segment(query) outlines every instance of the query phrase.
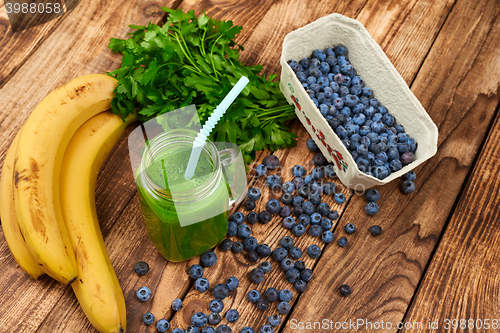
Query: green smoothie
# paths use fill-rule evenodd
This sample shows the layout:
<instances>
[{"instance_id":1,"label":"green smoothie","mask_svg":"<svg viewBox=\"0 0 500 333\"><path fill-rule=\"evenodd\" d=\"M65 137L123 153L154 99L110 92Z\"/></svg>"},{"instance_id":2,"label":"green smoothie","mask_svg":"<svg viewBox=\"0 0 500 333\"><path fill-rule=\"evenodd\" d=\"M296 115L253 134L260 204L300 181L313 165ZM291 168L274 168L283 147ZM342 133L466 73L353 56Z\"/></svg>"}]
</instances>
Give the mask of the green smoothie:
<instances>
[{"instance_id":1,"label":"green smoothie","mask_svg":"<svg viewBox=\"0 0 500 333\"><path fill-rule=\"evenodd\" d=\"M164 149L151 159L145 170L149 179L153 184L145 182L145 175L137 174L136 178L145 227L152 241L163 256L170 261L183 261L198 255L208 250L220 242L225 236L227 232L227 213L229 201L229 193L225 179L220 169L216 170L214 165L218 166L206 151L202 152L193 177L187 181L183 176L191 153L190 144L179 142ZM160 195L150 188L160 189Z\"/></svg>"}]
</instances>

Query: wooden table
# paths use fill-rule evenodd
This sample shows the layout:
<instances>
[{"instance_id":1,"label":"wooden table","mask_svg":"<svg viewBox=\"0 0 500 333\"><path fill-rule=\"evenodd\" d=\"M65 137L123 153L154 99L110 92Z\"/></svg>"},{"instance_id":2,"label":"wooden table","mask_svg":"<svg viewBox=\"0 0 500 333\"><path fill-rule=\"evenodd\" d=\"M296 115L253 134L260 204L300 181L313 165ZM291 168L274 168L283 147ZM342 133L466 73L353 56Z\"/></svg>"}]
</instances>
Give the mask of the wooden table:
<instances>
[{"instance_id":1,"label":"wooden table","mask_svg":"<svg viewBox=\"0 0 500 333\"><path fill-rule=\"evenodd\" d=\"M9 26L3 5L0 1L0 164L14 136L35 106L53 89L75 77L112 70L120 66L121 56L110 52L107 46L110 37L125 38L129 24L144 25L149 21L160 22L164 16L161 6L207 13L220 19L230 19L244 28L237 41L246 47L241 56L245 64L263 64L265 74L280 73L279 59L284 35L329 13L336 12L361 21L385 52L439 128L438 153L417 170L416 191L409 196L399 193L399 179L381 187L380 213L370 218L364 211L365 199L345 189L347 203L341 206L328 201L341 214L334 231L336 239L345 235L344 224L351 222L358 228L344 249L334 243L323 247L322 256L315 261L304 254L306 266L315 272L304 294L295 293L290 314L284 317L279 332L315 332L319 331L362 332L498 331L500 316L498 301L500 294L500 233L499 229L500 153L497 146L500 141L499 104L500 66L500 3L496 0L357 0L348 1L282 0L241 1L149 0L88 0L81 3L69 14L41 26L13 34ZM170 319L173 327L186 327L194 311L208 311L206 304L212 293L199 294L185 272L197 259L181 263L169 263L155 250L144 230L124 136L107 161L99 177L97 188L97 208L106 245L126 298L129 332L154 332L142 323L142 315L149 310L157 317ZM0 332L96 332L85 317L70 287L44 277L34 281L15 264L0 230ZM252 267L243 256L217 251L218 263L204 273L213 285L235 275L241 280L240 286L225 302L225 309L236 308L241 317L232 327L234 333L247 324L258 330L276 310L275 303L264 313L246 300L246 292L255 288L262 291L269 287L293 289L272 259L273 269L261 285L251 284L247 276ZM309 136L297 120L290 128L300 136L297 148L275 151L285 169L310 162L313 154L306 150L304 142ZM253 235L275 248L282 236L290 234L275 217L272 223L253 225ZM155 296L149 301L140 303L134 293L140 286L148 286ZM140 278L133 271L133 265L140 260L147 261L152 270ZM333 329L307 329L300 326L324 320L332 321ZM170 305L175 298L184 299L184 310L174 315ZM341 284L349 284L354 292L348 297L342 297L337 290ZM301 249L316 241L310 235L295 240ZM367 229L375 223L383 228L383 234L374 238ZM258 201L257 211L263 210L269 193L264 190L264 198ZM270 152L264 151L257 155L258 163ZM488 323L490 330L471 328ZM453 329L452 319L459 319L457 328ZM284 178L288 181L292 176L286 171ZM429 328L429 321L440 329ZM398 330L398 322L407 323ZM452 328L446 330L447 319Z\"/></svg>"}]
</instances>

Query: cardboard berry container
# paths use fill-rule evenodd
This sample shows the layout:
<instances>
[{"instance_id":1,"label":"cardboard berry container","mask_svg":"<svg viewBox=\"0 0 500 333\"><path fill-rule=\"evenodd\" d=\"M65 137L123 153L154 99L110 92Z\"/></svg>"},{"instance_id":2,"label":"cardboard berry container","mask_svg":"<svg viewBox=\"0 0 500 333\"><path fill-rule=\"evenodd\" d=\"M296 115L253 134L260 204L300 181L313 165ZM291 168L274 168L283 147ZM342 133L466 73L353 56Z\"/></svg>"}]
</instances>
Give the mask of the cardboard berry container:
<instances>
[{"instance_id":1,"label":"cardboard berry container","mask_svg":"<svg viewBox=\"0 0 500 333\"><path fill-rule=\"evenodd\" d=\"M418 100L377 43L359 21L337 14L331 14L289 33L284 39L280 62L282 66L280 88L289 103L295 105L296 114L327 159L334 164L336 173L343 184L349 188L361 191L371 187L388 183L416 167L434 155L437 150L438 129ZM305 57L310 57L313 50L336 46L341 43L347 47L347 56L359 76L364 80L365 86L372 88L374 97L394 115L397 123L402 124L409 135L417 141L416 157L414 161L382 180L366 174L360 171L350 153L329 125L305 90L286 61L293 60L298 61Z\"/></svg>"}]
</instances>

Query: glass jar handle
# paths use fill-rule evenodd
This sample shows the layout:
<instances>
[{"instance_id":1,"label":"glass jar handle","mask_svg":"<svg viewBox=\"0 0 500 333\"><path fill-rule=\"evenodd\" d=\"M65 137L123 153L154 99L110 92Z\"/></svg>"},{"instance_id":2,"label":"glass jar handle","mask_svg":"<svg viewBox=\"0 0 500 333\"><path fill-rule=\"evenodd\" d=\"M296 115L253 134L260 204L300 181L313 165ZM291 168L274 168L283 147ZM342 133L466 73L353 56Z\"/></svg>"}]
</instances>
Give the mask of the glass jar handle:
<instances>
[{"instance_id":1,"label":"glass jar handle","mask_svg":"<svg viewBox=\"0 0 500 333\"><path fill-rule=\"evenodd\" d=\"M230 199L229 206L236 205L243 201L247 194L247 185L245 164L240 150L238 146L230 143L215 143L219 150L219 154L221 161L222 170L230 190Z\"/></svg>"}]
</instances>

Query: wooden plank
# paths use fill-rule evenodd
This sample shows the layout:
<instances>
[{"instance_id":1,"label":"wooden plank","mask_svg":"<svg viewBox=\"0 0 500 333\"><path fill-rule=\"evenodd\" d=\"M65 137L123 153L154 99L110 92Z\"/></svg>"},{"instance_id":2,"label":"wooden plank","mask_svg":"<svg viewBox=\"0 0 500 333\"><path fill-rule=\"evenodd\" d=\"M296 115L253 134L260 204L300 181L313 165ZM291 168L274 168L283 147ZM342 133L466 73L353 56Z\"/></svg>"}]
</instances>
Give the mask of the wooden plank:
<instances>
[{"instance_id":1,"label":"wooden plank","mask_svg":"<svg viewBox=\"0 0 500 333\"><path fill-rule=\"evenodd\" d=\"M121 56L110 52L106 45L111 37L124 38L127 33L129 24L146 24L151 20L160 20L162 16L161 6L174 4L173 0L166 3L162 1L137 2L125 1L90 2L83 6L77 6L16 73L0 90L0 98L4 103L0 115L1 130L0 159L3 163L4 155L12 139L31 111L50 91L75 77L92 73L101 73L115 68L121 63ZM2 329L20 332L33 332L57 303L67 288L48 279L43 279L35 282L21 272L11 257L2 233L0 230L0 257L5 269L0 278L0 284L3 289L2 294L5 299L0 305L0 321ZM98 214L105 234L131 198L135 190L129 166L124 158L127 154L126 137L123 137L103 173L106 178L100 177L98 185L97 196ZM109 195L122 192L123 196ZM105 175L114 175L109 178Z\"/></svg>"},{"instance_id":2,"label":"wooden plank","mask_svg":"<svg viewBox=\"0 0 500 333\"><path fill-rule=\"evenodd\" d=\"M485 319L489 320L490 330L496 330L491 326L496 318L497 322L500 315L495 299L498 294L498 279L499 233L498 228L499 220L499 165L500 157L498 146L500 139L500 119L497 106L496 120L483 147L464 191L450 221L405 319L410 322L425 322L439 320L438 325L441 330L446 330L445 325L449 324L449 331L461 331L464 322L469 331L479 331L486 329ZM498 101L498 76L500 69L492 60L492 54L500 54L500 48L493 38L486 40L478 56L478 62L481 66L474 64L471 70L483 72L491 71L492 77L484 77L488 81L486 91L495 92ZM497 36L500 31L500 21L497 16L491 23L490 36ZM408 329L403 332L416 332L416 330ZM445 322L444 319L457 320L453 322ZM499 9L494 12L498 15Z\"/></svg>"},{"instance_id":3,"label":"wooden plank","mask_svg":"<svg viewBox=\"0 0 500 333\"><path fill-rule=\"evenodd\" d=\"M61 17L54 20L33 28L15 33L12 31L5 7L4 1L0 0L0 62L2 65L0 68L0 88L5 84L6 80L16 72L19 68L33 53L45 39L59 24L65 17Z\"/></svg>"},{"instance_id":4,"label":"wooden plank","mask_svg":"<svg viewBox=\"0 0 500 333\"><path fill-rule=\"evenodd\" d=\"M304 294L297 303L284 332L291 332L302 322L328 320L341 324L350 320L361 320L386 324L384 332L397 331L396 324L402 320L455 202L493 116L500 99L497 91L499 68L493 59L497 59L500 51L493 36L498 32L498 3L494 1L480 1L472 13L468 2L459 0L454 6L423 64L412 86L413 91L441 130L437 155L417 170L416 190L412 195L404 196L399 191L400 180L381 187L380 213L370 218L363 210L366 200L361 197L353 197L335 233L337 238L344 235L343 226L349 222L355 223L358 231L349 237L348 248L328 247L321 258L310 286L316 292ZM337 290L344 283L349 284L354 292L344 299ZM368 228L377 223L385 231L376 238L369 234ZM376 331L364 325L355 328L347 327L346 331ZM430 316L431 306L425 316L419 315L410 318L420 320ZM426 300L436 306L442 303L433 298ZM438 278L427 280L430 287ZM392 323L392 329L387 328L388 323ZM483 78L492 76L483 83Z\"/></svg>"}]
</instances>

